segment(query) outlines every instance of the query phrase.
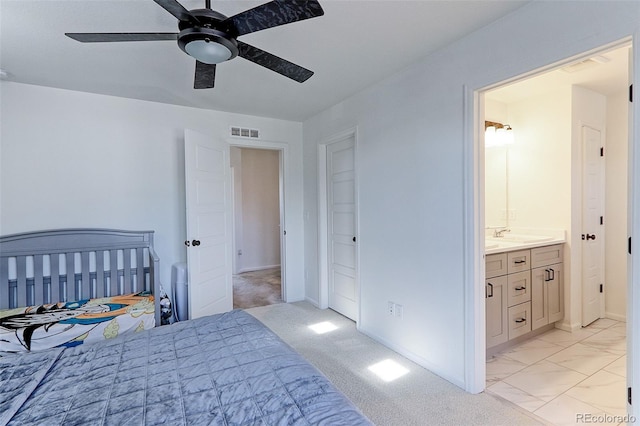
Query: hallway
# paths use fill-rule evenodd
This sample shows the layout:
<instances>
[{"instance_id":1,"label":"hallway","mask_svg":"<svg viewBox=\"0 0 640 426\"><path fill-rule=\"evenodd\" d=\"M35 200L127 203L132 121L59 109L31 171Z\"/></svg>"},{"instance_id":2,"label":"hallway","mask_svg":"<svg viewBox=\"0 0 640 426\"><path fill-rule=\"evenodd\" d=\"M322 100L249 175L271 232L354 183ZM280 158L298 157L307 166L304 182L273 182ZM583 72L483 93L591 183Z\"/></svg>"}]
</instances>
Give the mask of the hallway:
<instances>
[{"instance_id":1,"label":"hallway","mask_svg":"<svg viewBox=\"0 0 640 426\"><path fill-rule=\"evenodd\" d=\"M234 309L245 309L249 308L269 305L279 303L283 303L281 288L281 268L275 268L246 272L239 274L233 275L233 305Z\"/></svg>"}]
</instances>

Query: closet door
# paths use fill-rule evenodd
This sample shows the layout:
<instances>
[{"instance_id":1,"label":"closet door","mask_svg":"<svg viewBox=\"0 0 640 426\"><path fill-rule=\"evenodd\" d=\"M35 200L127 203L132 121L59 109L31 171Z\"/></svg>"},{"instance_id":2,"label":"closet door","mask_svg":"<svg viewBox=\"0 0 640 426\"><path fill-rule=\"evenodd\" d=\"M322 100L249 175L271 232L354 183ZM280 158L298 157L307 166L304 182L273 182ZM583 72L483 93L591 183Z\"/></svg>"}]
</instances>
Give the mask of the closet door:
<instances>
[{"instance_id":1,"label":"closet door","mask_svg":"<svg viewBox=\"0 0 640 426\"><path fill-rule=\"evenodd\" d=\"M329 269L328 273L329 295L329 307L334 310L355 321L358 315L357 247L356 230L356 208L355 161L355 138L352 134L344 140L327 145L327 187L328 249Z\"/></svg>"}]
</instances>

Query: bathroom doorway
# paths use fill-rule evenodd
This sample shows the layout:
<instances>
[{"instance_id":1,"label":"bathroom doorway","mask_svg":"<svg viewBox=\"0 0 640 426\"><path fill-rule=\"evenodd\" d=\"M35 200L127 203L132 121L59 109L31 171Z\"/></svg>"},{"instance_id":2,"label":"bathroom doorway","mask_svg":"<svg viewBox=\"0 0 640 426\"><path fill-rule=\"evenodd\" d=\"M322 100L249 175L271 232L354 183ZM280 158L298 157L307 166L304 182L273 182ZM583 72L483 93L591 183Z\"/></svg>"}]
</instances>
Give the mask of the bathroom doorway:
<instances>
[{"instance_id":1,"label":"bathroom doorway","mask_svg":"<svg viewBox=\"0 0 640 426\"><path fill-rule=\"evenodd\" d=\"M628 285L627 269L628 157L628 93L630 44L626 43L585 56L547 72L482 92L480 103L488 127L508 126L512 133L512 144L487 145L479 151L484 160L480 162L486 185L481 203L487 235L494 233L536 235L549 235L556 231L564 231L564 318L540 334L528 334L525 340L514 340L486 359L486 391L504 398L554 424L569 421L566 417L578 413L626 415L626 297ZM589 186L583 176L585 131L600 135L601 143L595 156L588 157L587 165L593 173L593 164L600 164L602 174L594 176ZM590 214L598 224L586 226L583 204L595 190L605 196L598 214ZM584 296L591 297L594 319L582 315ZM584 271L595 266L600 275L590 276ZM600 246L594 250L584 244L593 242L594 236ZM513 320L505 313L505 321Z\"/></svg>"}]
</instances>

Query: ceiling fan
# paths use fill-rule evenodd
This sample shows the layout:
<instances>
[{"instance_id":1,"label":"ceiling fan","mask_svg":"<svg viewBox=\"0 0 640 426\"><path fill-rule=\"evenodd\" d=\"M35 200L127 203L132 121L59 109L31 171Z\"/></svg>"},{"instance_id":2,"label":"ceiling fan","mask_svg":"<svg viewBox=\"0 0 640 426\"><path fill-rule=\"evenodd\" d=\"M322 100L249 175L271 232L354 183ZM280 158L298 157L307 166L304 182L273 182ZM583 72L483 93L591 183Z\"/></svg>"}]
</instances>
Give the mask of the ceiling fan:
<instances>
[{"instance_id":1,"label":"ceiling fan","mask_svg":"<svg viewBox=\"0 0 640 426\"><path fill-rule=\"evenodd\" d=\"M196 60L194 89L214 88L216 64L229 60L239 56L301 83L310 78L314 72L236 39L237 37L250 33L323 15L324 12L317 0L274 0L230 17L224 15L211 9L210 0L205 0L205 9L188 10L176 0L153 0L179 20L178 25L180 33L64 33L68 37L81 42L111 42L177 40L180 49Z\"/></svg>"}]
</instances>

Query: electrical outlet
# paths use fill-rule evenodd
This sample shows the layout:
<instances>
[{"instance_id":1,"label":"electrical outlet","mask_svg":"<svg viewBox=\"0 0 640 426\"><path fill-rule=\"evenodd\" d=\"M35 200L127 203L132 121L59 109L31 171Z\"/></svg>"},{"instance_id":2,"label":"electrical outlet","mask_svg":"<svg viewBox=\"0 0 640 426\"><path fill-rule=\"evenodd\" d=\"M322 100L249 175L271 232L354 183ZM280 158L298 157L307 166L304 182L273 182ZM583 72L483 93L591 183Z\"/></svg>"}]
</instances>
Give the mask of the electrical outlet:
<instances>
[{"instance_id":1,"label":"electrical outlet","mask_svg":"<svg viewBox=\"0 0 640 426\"><path fill-rule=\"evenodd\" d=\"M398 318L402 319L403 317L403 306L398 304L395 304L394 307L395 316Z\"/></svg>"},{"instance_id":2,"label":"electrical outlet","mask_svg":"<svg viewBox=\"0 0 640 426\"><path fill-rule=\"evenodd\" d=\"M389 301L388 304L388 311L389 315L394 316L395 314L395 304L393 302Z\"/></svg>"}]
</instances>

